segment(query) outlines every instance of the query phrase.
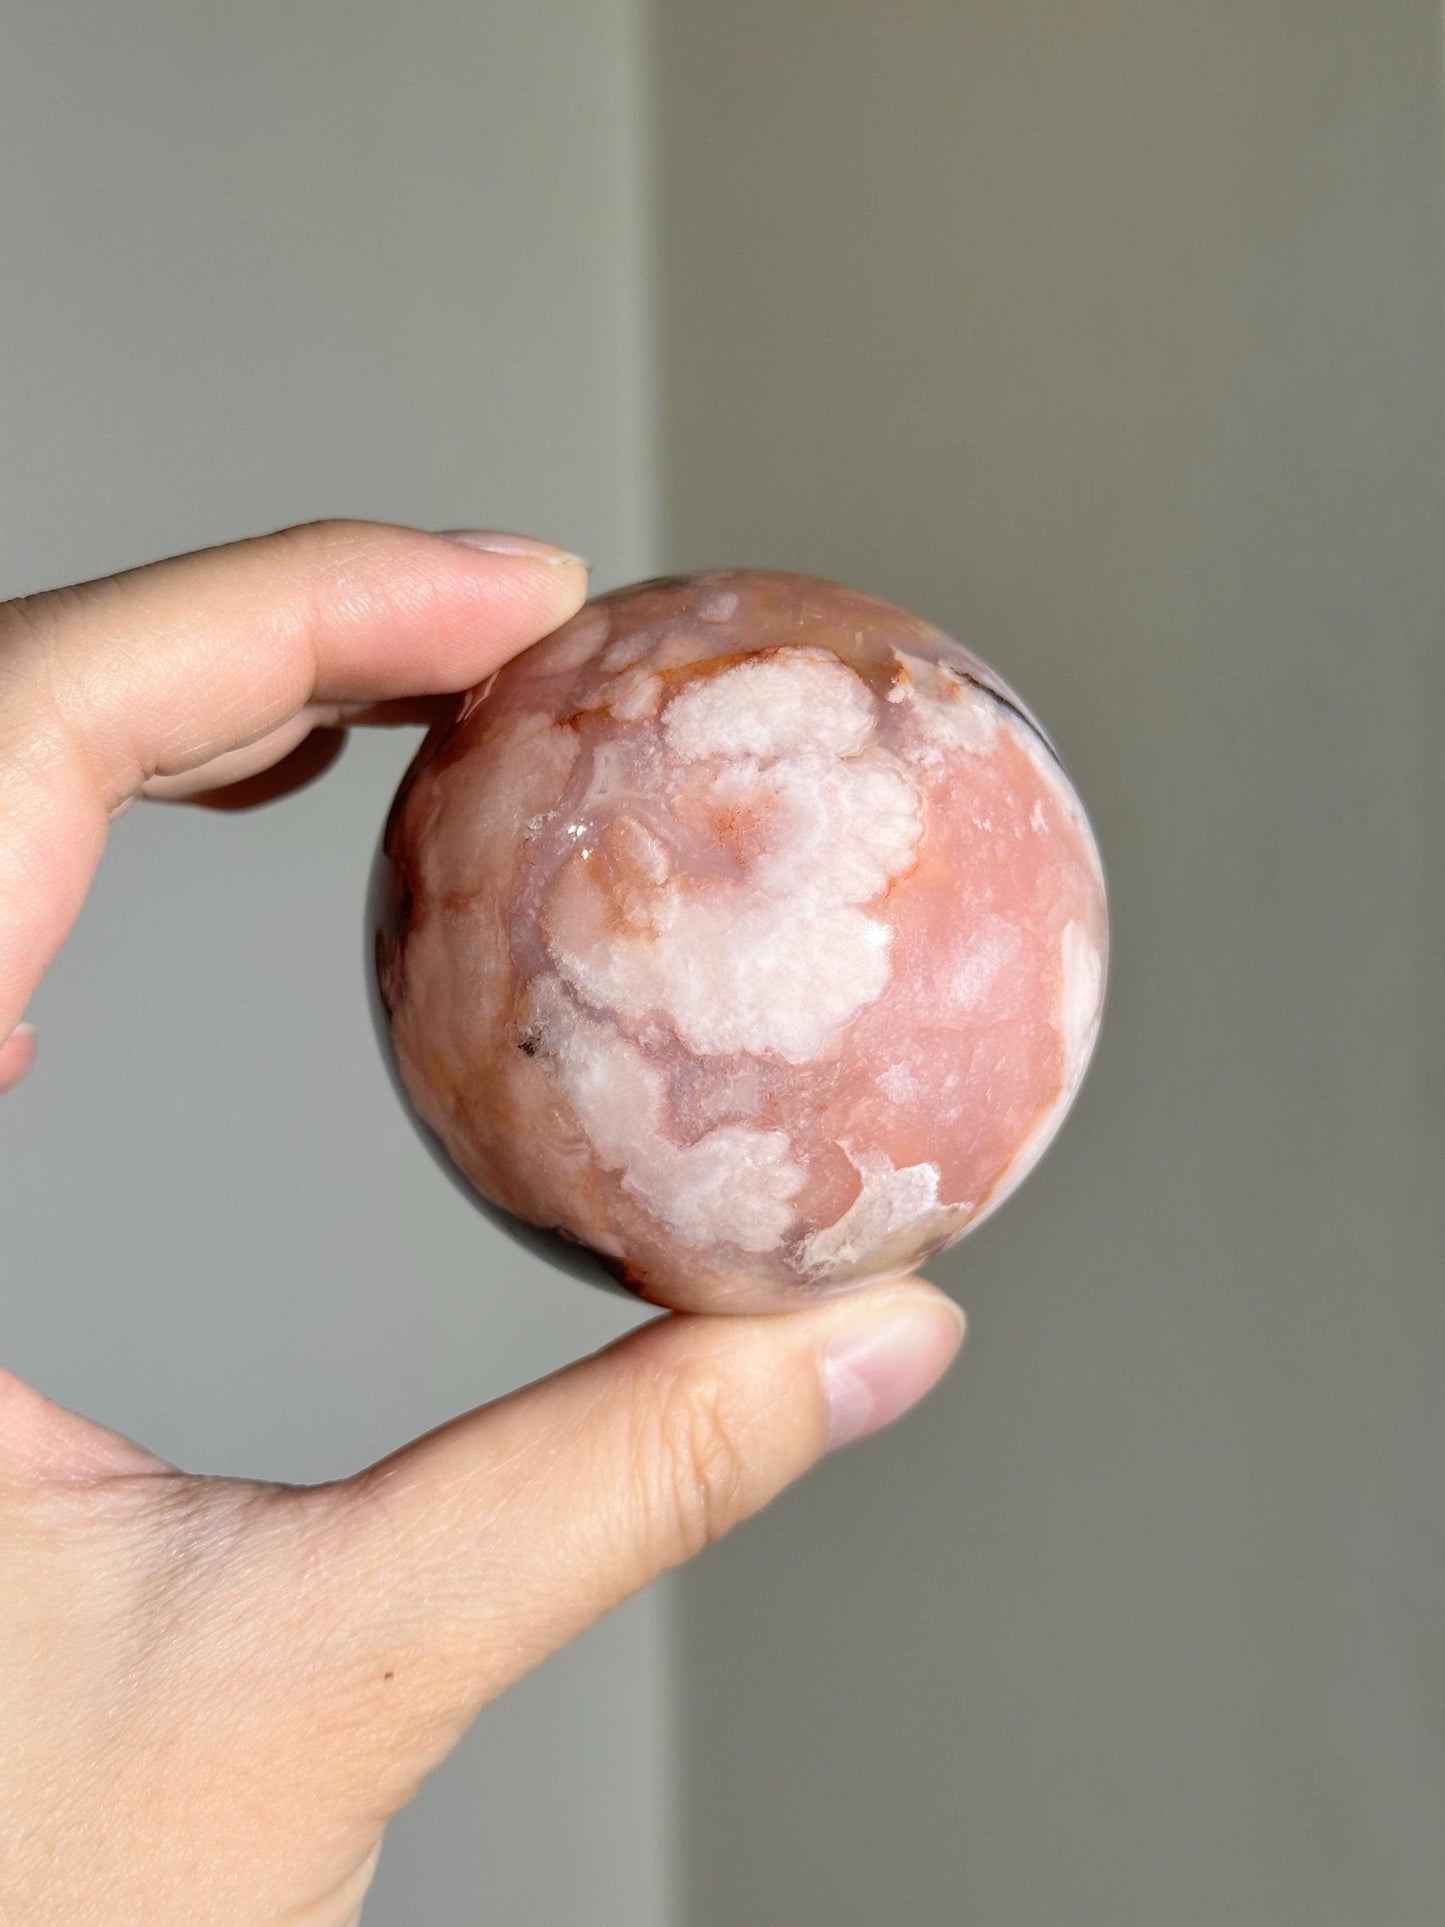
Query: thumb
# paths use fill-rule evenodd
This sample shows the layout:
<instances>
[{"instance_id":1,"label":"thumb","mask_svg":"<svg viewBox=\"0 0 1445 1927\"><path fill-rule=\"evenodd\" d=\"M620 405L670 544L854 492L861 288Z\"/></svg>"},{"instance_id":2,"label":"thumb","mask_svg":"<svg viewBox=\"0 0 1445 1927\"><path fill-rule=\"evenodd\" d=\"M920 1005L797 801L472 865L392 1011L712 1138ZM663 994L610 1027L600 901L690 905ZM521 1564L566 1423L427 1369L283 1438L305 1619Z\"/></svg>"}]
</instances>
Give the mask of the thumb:
<instances>
[{"instance_id":1,"label":"thumb","mask_svg":"<svg viewBox=\"0 0 1445 1927\"><path fill-rule=\"evenodd\" d=\"M301 1625L326 1629L310 1682L329 1681L348 1767L362 1776L357 1798L379 1800L379 1819L410 1797L421 1777L451 1749L481 1706L615 1605L758 1510L830 1448L877 1430L916 1403L942 1375L963 1337L963 1315L940 1292L920 1283L896 1281L796 1314L750 1317L665 1316L577 1366L445 1426L344 1484L297 1495L302 1543L296 1599Z\"/></svg>"},{"instance_id":2,"label":"thumb","mask_svg":"<svg viewBox=\"0 0 1445 1927\"><path fill-rule=\"evenodd\" d=\"M57 1404L0 1365L0 1492L43 1482L64 1484L170 1471L163 1460L122 1435ZM0 1045L0 1064L5 1055Z\"/></svg>"}]
</instances>

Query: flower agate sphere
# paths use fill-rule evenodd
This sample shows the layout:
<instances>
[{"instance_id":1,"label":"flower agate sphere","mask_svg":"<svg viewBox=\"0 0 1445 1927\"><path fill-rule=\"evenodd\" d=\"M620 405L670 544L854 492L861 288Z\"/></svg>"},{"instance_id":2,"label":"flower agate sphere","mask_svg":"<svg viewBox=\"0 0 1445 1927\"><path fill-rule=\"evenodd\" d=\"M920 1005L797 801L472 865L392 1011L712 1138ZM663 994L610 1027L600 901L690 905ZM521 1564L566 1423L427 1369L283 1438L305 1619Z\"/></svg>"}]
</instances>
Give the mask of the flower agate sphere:
<instances>
[{"instance_id":1,"label":"flower agate sphere","mask_svg":"<svg viewBox=\"0 0 1445 1927\"><path fill-rule=\"evenodd\" d=\"M477 1191L514 1218L584 1246L641 1297L687 1310L764 1310L913 1266L979 1223L1025 1176L1054 1134L1078 1087L1100 1020L1106 933L1101 865L1081 807L1041 731L983 663L924 621L865 593L801 576L738 571L645 583L599 599L466 697L423 746L394 804L378 864L374 917L379 1004L401 1086L434 1141Z\"/></svg>"}]
</instances>

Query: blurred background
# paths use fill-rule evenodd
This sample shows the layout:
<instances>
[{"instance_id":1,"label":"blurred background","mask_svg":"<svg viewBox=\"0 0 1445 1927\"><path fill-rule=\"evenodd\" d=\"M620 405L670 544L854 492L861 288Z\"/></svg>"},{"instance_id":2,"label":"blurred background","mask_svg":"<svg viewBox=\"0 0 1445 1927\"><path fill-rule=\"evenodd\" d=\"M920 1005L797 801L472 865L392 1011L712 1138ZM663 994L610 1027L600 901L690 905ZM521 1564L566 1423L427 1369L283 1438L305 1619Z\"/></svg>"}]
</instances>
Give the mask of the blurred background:
<instances>
[{"instance_id":1,"label":"blurred background","mask_svg":"<svg viewBox=\"0 0 1445 1927\"><path fill-rule=\"evenodd\" d=\"M502 1702L392 1830L366 1918L377 1927L879 1927L1062 1921L1107 1927L1436 1927L1445 1913L1445 1054L1439 717L1445 712L1445 134L1439 7L1382 0L407 0L0 0L0 595L325 513L533 529L591 556L599 588L659 569L758 563L840 576L915 607L992 660L1049 723L1092 813L1112 882L1115 964L1103 1043L1070 1127L1018 1199L935 1270L972 1314L963 1368L898 1434L832 1462L686 1574L623 1610ZM92 903L36 1003L42 1065L0 1114L0 1356L24 1377L191 1467L305 1480L330 1476L624 1328L627 1307L537 1266L470 1212L417 1145L381 1071L364 1008L359 917L372 844L411 741L373 735L301 798L240 819L155 807L123 819Z\"/></svg>"}]
</instances>

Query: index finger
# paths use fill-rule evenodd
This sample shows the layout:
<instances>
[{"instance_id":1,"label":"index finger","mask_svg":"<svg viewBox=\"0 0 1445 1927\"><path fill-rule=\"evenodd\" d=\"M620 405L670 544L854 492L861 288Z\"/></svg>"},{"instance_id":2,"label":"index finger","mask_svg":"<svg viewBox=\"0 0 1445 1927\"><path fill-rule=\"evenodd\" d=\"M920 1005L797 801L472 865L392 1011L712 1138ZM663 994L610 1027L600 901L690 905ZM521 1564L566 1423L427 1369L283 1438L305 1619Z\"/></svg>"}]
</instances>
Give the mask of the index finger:
<instances>
[{"instance_id":1,"label":"index finger","mask_svg":"<svg viewBox=\"0 0 1445 1927\"><path fill-rule=\"evenodd\" d=\"M0 1041L8 1038L76 915L102 852L108 823L151 779L179 774L284 730L311 704L377 702L464 689L571 615L586 594L586 565L562 551L511 536L444 537L377 524L331 521L173 559L82 586L0 605Z\"/></svg>"}]
</instances>

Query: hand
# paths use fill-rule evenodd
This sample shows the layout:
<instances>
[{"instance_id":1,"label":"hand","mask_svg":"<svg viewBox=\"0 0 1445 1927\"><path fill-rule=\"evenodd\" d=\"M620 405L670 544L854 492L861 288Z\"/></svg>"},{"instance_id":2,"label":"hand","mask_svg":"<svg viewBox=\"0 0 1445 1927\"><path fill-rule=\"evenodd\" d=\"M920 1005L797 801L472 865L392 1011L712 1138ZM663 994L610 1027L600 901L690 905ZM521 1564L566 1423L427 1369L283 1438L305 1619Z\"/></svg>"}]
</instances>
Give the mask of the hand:
<instances>
[{"instance_id":1,"label":"hand","mask_svg":"<svg viewBox=\"0 0 1445 1927\"><path fill-rule=\"evenodd\" d=\"M600 1615L764 1504L827 1448L889 1422L931 1387L958 1348L963 1323L945 1297L903 1280L813 1310L768 1318L662 1317L599 1355L434 1432L349 1480L309 1490L187 1475L0 1372L0 1915L4 1927L221 1927L335 1927L357 1919L386 1825L485 1703ZM351 722L412 720L569 616L585 595L585 568L560 552L510 536L447 539L384 526L331 524L290 531L0 607L0 1089L20 1080L35 1053L21 1011L77 913L114 817L142 795L236 804L281 792L319 773Z\"/></svg>"}]
</instances>

